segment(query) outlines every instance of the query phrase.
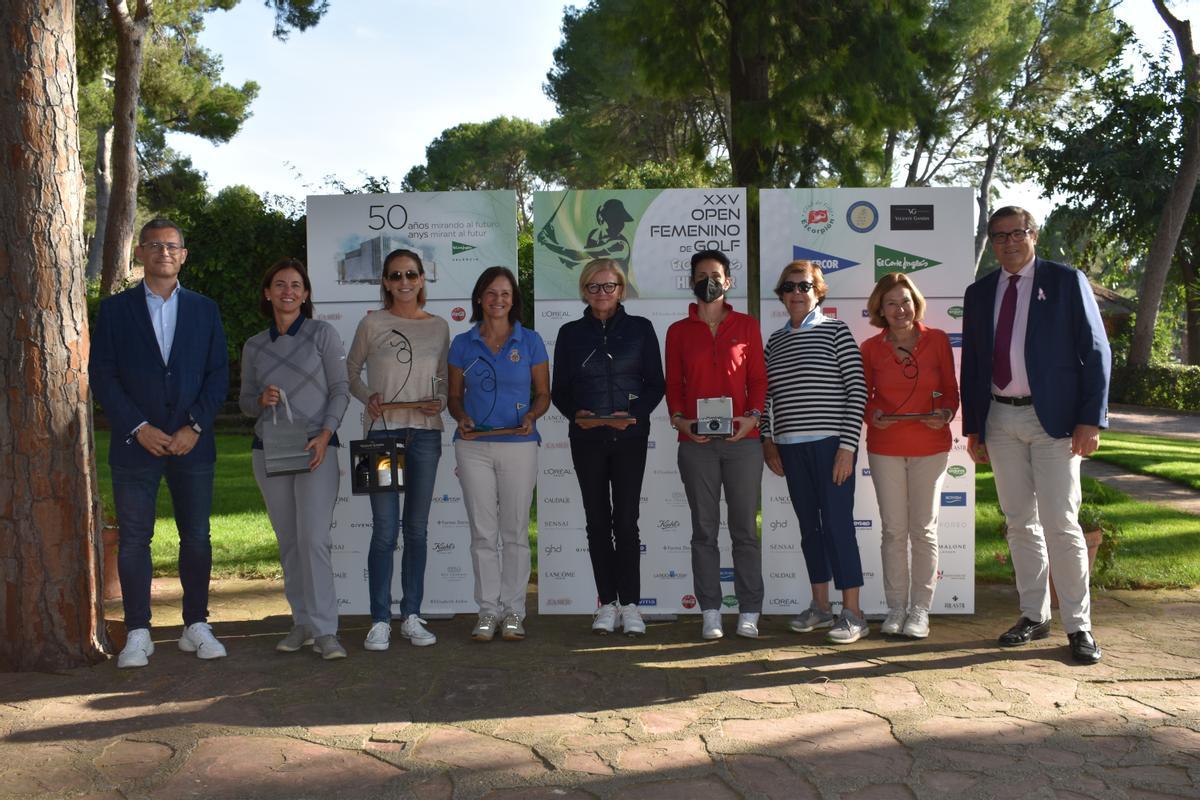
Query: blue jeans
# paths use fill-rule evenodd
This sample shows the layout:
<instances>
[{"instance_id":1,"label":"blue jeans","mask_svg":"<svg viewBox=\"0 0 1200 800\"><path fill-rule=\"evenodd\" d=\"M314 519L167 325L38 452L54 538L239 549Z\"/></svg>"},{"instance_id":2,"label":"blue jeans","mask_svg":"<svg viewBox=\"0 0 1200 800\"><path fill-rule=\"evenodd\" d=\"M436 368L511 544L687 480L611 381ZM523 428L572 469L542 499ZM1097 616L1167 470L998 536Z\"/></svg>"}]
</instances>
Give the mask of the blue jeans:
<instances>
[{"instance_id":1,"label":"blue jeans","mask_svg":"<svg viewBox=\"0 0 1200 800\"><path fill-rule=\"evenodd\" d=\"M180 542L178 567L183 593L182 615L185 626L206 621L212 557L209 520L213 494L214 464L181 465L179 458L168 456L159 459L152 467L111 467L114 503L119 527L118 567L127 630L151 627L150 595L152 568L150 546L156 518L156 498L164 474L171 495Z\"/></svg>"},{"instance_id":2,"label":"blue jeans","mask_svg":"<svg viewBox=\"0 0 1200 800\"><path fill-rule=\"evenodd\" d=\"M853 515L855 480L853 471L840 486L835 485L832 478L834 461L840 446L838 437L834 436L812 442L777 445L791 500L801 531L801 547L811 584L829 583L831 577L837 590L861 587L864 583Z\"/></svg>"},{"instance_id":3,"label":"blue jeans","mask_svg":"<svg viewBox=\"0 0 1200 800\"><path fill-rule=\"evenodd\" d=\"M406 444L405 460L403 524L403 546L401 558L401 618L420 613L427 556L427 530L431 503L441 452L442 431L411 428L370 431L368 439L398 438ZM386 622L391 620L391 589L394 566L394 555L400 530L400 494L392 492L370 494L373 519L373 527L367 562L370 612L373 622Z\"/></svg>"}]
</instances>

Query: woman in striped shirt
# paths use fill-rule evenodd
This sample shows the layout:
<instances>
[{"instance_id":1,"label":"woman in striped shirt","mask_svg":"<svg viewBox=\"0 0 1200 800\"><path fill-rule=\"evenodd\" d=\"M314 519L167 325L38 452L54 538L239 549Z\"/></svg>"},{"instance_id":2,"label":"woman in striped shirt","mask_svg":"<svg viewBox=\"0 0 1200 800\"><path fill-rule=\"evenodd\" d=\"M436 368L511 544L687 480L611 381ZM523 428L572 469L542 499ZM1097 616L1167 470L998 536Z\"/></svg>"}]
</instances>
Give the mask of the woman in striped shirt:
<instances>
[{"instance_id":1,"label":"woman in striped shirt","mask_svg":"<svg viewBox=\"0 0 1200 800\"><path fill-rule=\"evenodd\" d=\"M801 532L801 546L812 589L812 605L788 624L791 630L802 633L829 626L828 641L848 644L866 636L869 631L858 600L863 578L853 519L854 464L867 396L861 354L846 323L824 315L820 306L828 290L819 265L800 259L785 266L774 290L789 312L786 326L772 333L765 348L768 388L763 424L764 459L771 470L786 479ZM842 593L842 613L835 617L830 606L829 581Z\"/></svg>"}]
</instances>

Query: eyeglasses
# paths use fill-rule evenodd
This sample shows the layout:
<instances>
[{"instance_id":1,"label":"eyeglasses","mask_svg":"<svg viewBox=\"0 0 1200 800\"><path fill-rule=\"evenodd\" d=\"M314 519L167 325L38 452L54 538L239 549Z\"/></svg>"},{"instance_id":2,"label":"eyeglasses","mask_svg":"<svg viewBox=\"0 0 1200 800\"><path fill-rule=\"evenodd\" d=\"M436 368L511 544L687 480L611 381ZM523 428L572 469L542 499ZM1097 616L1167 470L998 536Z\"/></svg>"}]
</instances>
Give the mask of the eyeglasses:
<instances>
[{"instance_id":1,"label":"eyeglasses","mask_svg":"<svg viewBox=\"0 0 1200 800\"><path fill-rule=\"evenodd\" d=\"M402 278L404 278L411 282L415 281L422 275L418 271L412 270L402 272L398 271L391 272L386 276L388 280L394 281L398 281Z\"/></svg>"},{"instance_id":2,"label":"eyeglasses","mask_svg":"<svg viewBox=\"0 0 1200 800\"><path fill-rule=\"evenodd\" d=\"M1019 229L1007 232L1002 231L989 233L989 240L994 244L1002 244L1010 240L1018 243L1024 241L1032 232L1028 229Z\"/></svg>"},{"instance_id":3,"label":"eyeglasses","mask_svg":"<svg viewBox=\"0 0 1200 800\"><path fill-rule=\"evenodd\" d=\"M183 249L182 245L170 242L154 241L142 242L138 245L151 251L162 251L173 254Z\"/></svg>"},{"instance_id":4,"label":"eyeglasses","mask_svg":"<svg viewBox=\"0 0 1200 800\"><path fill-rule=\"evenodd\" d=\"M605 283L590 283L585 286L588 293L593 295L598 294L602 291L606 294L613 294L621 284L613 282L607 282Z\"/></svg>"},{"instance_id":5,"label":"eyeglasses","mask_svg":"<svg viewBox=\"0 0 1200 800\"><path fill-rule=\"evenodd\" d=\"M801 281L797 282L789 281L784 281L779 287L777 291L781 294L790 294L797 290L802 293L806 293L812 290L815 284L808 281Z\"/></svg>"}]
</instances>

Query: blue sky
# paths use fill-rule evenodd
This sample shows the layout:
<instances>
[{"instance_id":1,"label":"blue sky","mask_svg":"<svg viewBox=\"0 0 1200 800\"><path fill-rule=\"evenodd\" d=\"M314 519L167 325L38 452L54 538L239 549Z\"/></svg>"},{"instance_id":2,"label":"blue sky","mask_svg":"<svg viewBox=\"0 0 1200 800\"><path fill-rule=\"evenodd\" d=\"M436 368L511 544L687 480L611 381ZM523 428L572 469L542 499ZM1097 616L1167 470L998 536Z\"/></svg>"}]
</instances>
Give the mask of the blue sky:
<instances>
[{"instance_id":1,"label":"blue sky","mask_svg":"<svg viewBox=\"0 0 1200 800\"><path fill-rule=\"evenodd\" d=\"M332 0L329 12L317 26L282 43L271 38L273 15L259 0L243 0L233 11L209 14L202 44L223 57L226 81L237 84L252 79L262 87L251 118L233 141L218 147L186 135L171 136L171 144L207 173L211 189L242 183L258 191L294 196L330 192L321 185L330 173L354 185L360 170L389 178L396 189L409 168L424 161L424 148L446 128L465 122L481 122L504 114L543 122L556 113L541 89L559 39L564 0ZM1153 51L1167 30L1149 0L1124 0L1117 10ZM1033 185L1007 188L1004 200L1024 205L1044 216L1050 206ZM1194 36L1200 41L1200 0L1177 0L1170 4L1177 16L1193 19Z\"/></svg>"}]
</instances>

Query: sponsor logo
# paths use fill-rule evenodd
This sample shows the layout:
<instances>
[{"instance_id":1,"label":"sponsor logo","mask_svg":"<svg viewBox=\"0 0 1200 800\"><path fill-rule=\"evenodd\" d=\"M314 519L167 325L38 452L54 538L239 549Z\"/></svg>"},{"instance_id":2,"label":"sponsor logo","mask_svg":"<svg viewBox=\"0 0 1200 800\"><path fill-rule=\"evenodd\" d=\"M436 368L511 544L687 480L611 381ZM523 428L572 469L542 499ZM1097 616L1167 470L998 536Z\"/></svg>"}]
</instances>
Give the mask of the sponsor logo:
<instances>
[{"instance_id":1,"label":"sponsor logo","mask_svg":"<svg viewBox=\"0 0 1200 800\"><path fill-rule=\"evenodd\" d=\"M890 223L891 230L934 230L934 206L930 204L920 204L918 205L890 205L891 218Z\"/></svg>"},{"instance_id":2,"label":"sponsor logo","mask_svg":"<svg viewBox=\"0 0 1200 800\"><path fill-rule=\"evenodd\" d=\"M639 548L639 552L644 555L647 551L647 545L644 543L640 543Z\"/></svg>"},{"instance_id":3,"label":"sponsor logo","mask_svg":"<svg viewBox=\"0 0 1200 800\"><path fill-rule=\"evenodd\" d=\"M735 595L726 595L722 597L722 605L728 608L732 608L738 605L737 599Z\"/></svg>"},{"instance_id":4,"label":"sponsor logo","mask_svg":"<svg viewBox=\"0 0 1200 800\"><path fill-rule=\"evenodd\" d=\"M559 520L546 520L542 521L539 521L540 526L546 528L566 528L570 526L569 521Z\"/></svg>"},{"instance_id":5,"label":"sponsor logo","mask_svg":"<svg viewBox=\"0 0 1200 800\"><path fill-rule=\"evenodd\" d=\"M951 543L939 542L939 550L945 552L964 552L968 549L968 545L965 543Z\"/></svg>"},{"instance_id":6,"label":"sponsor logo","mask_svg":"<svg viewBox=\"0 0 1200 800\"><path fill-rule=\"evenodd\" d=\"M871 471L869 467L864 467L866 468L862 468L861 473L864 476L869 476L871 475Z\"/></svg>"},{"instance_id":7,"label":"sponsor logo","mask_svg":"<svg viewBox=\"0 0 1200 800\"><path fill-rule=\"evenodd\" d=\"M948 338L952 347L962 348L963 340L963 333L947 333Z\"/></svg>"},{"instance_id":8,"label":"sponsor logo","mask_svg":"<svg viewBox=\"0 0 1200 800\"><path fill-rule=\"evenodd\" d=\"M639 599L639 606L653 607L657 607L657 598L646 598L644 597Z\"/></svg>"},{"instance_id":9,"label":"sponsor logo","mask_svg":"<svg viewBox=\"0 0 1200 800\"><path fill-rule=\"evenodd\" d=\"M462 496L453 496L446 494L436 495L431 499L435 503L462 503Z\"/></svg>"},{"instance_id":10,"label":"sponsor logo","mask_svg":"<svg viewBox=\"0 0 1200 800\"><path fill-rule=\"evenodd\" d=\"M956 478L963 477L967 471L965 467L955 464L957 465L952 465L947 468L947 474Z\"/></svg>"},{"instance_id":11,"label":"sponsor logo","mask_svg":"<svg viewBox=\"0 0 1200 800\"><path fill-rule=\"evenodd\" d=\"M674 520L660 519L657 523L657 528L661 530L671 530L679 528L680 524L679 520Z\"/></svg>"},{"instance_id":12,"label":"sponsor logo","mask_svg":"<svg viewBox=\"0 0 1200 800\"><path fill-rule=\"evenodd\" d=\"M433 552L440 554L448 553L453 551L457 548L454 542L439 542L433 542L432 548Z\"/></svg>"},{"instance_id":13,"label":"sponsor logo","mask_svg":"<svg viewBox=\"0 0 1200 800\"><path fill-rule=\"evenodd\" d=\"M563 496L548 496L542 498L543 504L571 504L571 498Z\"/></svg>"},{"instance_id":14,"label":"sponsor logo","mask_svg":"<svg viewBox=\"0 0 1200 800\"><path fill-rule=\"evenodd\" d=\"M568 606L572 604L572 600L570 598L562 597L557 598L547 598L546 603L547 606Z\"/></svg>"},{"instance_id":15,"label":"sponsor logo","mask_svg":"<svg viewBox=\"0 0 1200 800\"><path fill-rule=\"evenodd\" d=\"M568 319L572 316L571 312L560 310L543 310L539 316L543 319L548 319L557 320Z\"/></svg>"},{"instance_id":16,"label":"sponsor logo","mask_svg":"<svg viewBox=\"0 0 1200 800\"><path fill-rule=\"evenodd\" d=\"M874 251L875 267L875 279L877 280L890 273L898 272L907 274L930 268L941 264L941 262L879 245L875 245Z\"/></svg>"},{"instance_id":17,"label":"sponsor logo","mask_svg":"<svg viewBox=\"0 0 1200 800\"><path fill-rule=\"evenodd\" d=\"M965 529L967 528L972 524L965 521L953 521L939 520L939 528L950 529Z\"/></svg>"},{"instance_id":18,"label":"sponsor logo","mask_svg":"<svg viewBox=\"0 0 1200 800\"><path fill-rule=\"evenodd\" d=\"M556 580L566 580L575 578L576 574L575 570L555 570L553 571L547 571L543 573L545 577Z\"/></svg>"},{"instance_id":19,"label":"sponsor logo","mask_svg":"<svg viewBox=\"0 0 1200 800\"><path fill-rule=\"evenodd\" d=\"M801 246L793 245L793 260L809 260L818 264L825 275L859 265L860 262L854 261Z\"/></svg>"},{"instance_id":20,"label":"sponsor logo","mask_svg":"<svg viewBox=\"0 0 1200 800\"><path fill-rule=\"evenodd\" d=\"M797 548L794 542L773 542L768 545L768 549L775 551L793 551Z\"/></svg>"},{"instance_id":21,"label":"sponsor logo","mask_svg":"<svg viewBox=\"0 0 1200 800\"><path fill-rule=\"evenodd\" d=\"M826 316L834 319L838 318L838 307L826 307L822 306L822 313Z\"/></svg>"},{"instance_id":22,"label":"sponsor logo","mask_svg":"<svg viewBox=\"0 0 1200 800\"><path fill-rule=\"evenodd\" d=\"M720 570L720 582L730 582L734 581L734 568L730 567L722 567Z\"/></svg>"},{"instance_id":23,"label":"sponsor logo","mask_svg":"<svg viewBox=\"0 0 1200 800\"><path fill-rule=\"evenodd\" d=\"M769 524L770 531L774 531L780 529L786 529L789 525L789 521L785 519L780 520L772 520Z\"/></svg>"},{"instance_id":24,"label":"sponsor logo","mask_svg":"<svg viewBox=\"0 0 1200 800\"><path fill-rule=\"evenodd\" d=\"M570 447L570 441L554 441L548 442L542 441L541 447L545 449L566 449Z\"/></svg>"},{"instance_id":25,"label":"sponsor logo","mask_svg":"<svg viewBox=\"0 0 1200 800\"><path fill-rule=\"evenodd\" d=\"M462 307L454 307L450 313L450 315L453 321L460 322L466 319L466 310Z\"/></svg>"},{"instance_id":26,"label":"sponsor logo","mask_svg":"<svg viewBox=\"0 0 1200 800\"><path fill-rule=\"evenodd\" d=\"M656 449L656 441L652 439L651 439L647 441L647 449Z\"/></svg>"},{"instance_id":27,"label":"sponsor logo","mask_svg":"<svg viewBox=\"0 0 1200 800\"><path fill-rule=\"evenodd\" d=\"M770 572L768 576L772 579L785 580L793 580L797 577L795 572Z\"/></svg>"},{"instance_id":28,"label":"sponsor logo","mask_svg":"<svg viewBox=\"0 0 1200 800\"><path fill-rule=\"evenodd\" d=\"M820 234L829 230L834 222L830 206L822 202L811 203L805 210L802 219L802 223L805 229L812 233Z\"/></svg>"},{"instance_id":29,"label":"sponsor logo","mask_svg":"<svg viewBox=\"0 0 1200 800\"><path fill-rule=\"evenodd\" d=\"M555 412L549 412L543 416L548 423L565 424L566 420L564 416Z\"/></svg>"},{"instance_id":30,"label":"sponsor logo","mask_svg":"<svg viewBox=\"0 0 1200 800\"><path fill-rule=\"evenodd\" d=\"M679 470L675 469L660 469L656 468L652 470L652 474L657 475L677 475Z\"/></svg>"},{"instance_id":31,"label":"sponsor logo","mask_svg":"<svg viewBox=\"0 0 1200 800\"><path fill-rule=\"evenodd\" d=\"M347 580L347 573L343 571L344 572L336 572L331 575L336 580Z\"/></svg>"},{"instance_id":32,"label":"sponsor logo","mask_svg":"<svg viewBox=\"0 0 1200 800\"><path fill-rule=\"evenodd\" d=\"M942 604L943 610L965 610L966 606L965 602L946 602Z\"/></svg>"},{"instance_id":33,"label":"sponsor logo","mask_svg":"<svg viewBox=\"0 0 1200 800\"><path fill-rule=\"evenodd\" d=\"M960 319L964 316L964 307L956 305L950 307L947 311L947 313L951 318Z\"/></svg>"},{"instance_id":34,"label":"sponsor logo","mask_svg":"<svg viewBox=\"0 0 1200 800\"><path fill-rule=\"evenodd\" d=\"M873 527L873 520L869 519L854 519L854 527L857 529L868 529Z\"/></svg>"},{"instance_id":35,"label":"sponsor logo","mask_svg":"<svg viewBox=\"0 0 1200 800\"><path fill-rule=\"evenodd\" d=\"M875 228L879 220L879 213L877 208L868 201L858 201L851 204L846 211L846 220L849 227L857 233L867 233Z\"/></svg>"},{"instance_id":36,"label":"sponsor logo","mask_svg":"<svg viewBox=\"0 0 1200 800\"><path fill-rule=\"evenodd\" d=\"M340 598L340 596L337 600L337 605L340 607L348 606L352 603L349 598Z\"/></svg>"},{"instance_id":37,"label":"sponsor logo","mask_svg":"<svg viewBox=\"0 0 1200 800\"><path fill-rule=\"evenodd\" d=\"M451 243L452 255L457 255L461 253L476 249L476 246L452 240Z\"/></svg>"},{"instance_id":38,"label":"sponsor logo","mask_svg":"<svg viewBox=\"0 0 1200 800\"><path fill-rule=\"evenodd\" d=\"M342 319L342 314L338 313L332 313L328 314L320 314L316 317L320 320L338 320Z\"/></svg>"},{"instance_id":39,"label":"sponsor logo","mask_svg":"<svg viewBox=\"0 0 1200 800\"><path fill-rule=\"evenodd\" d=\"M790 505L790 495L773 495L768 498L770 502L777 503L782 503Z\"/></svg>"},{"instance_id":40,"label":"sponsor logo","mask_svg":"<svg viewBox=\"0 0 1200 800\"><path fill-rule=\"evenodd\" d=\"M662 571L654 573L653 577L657 579L684 579L688 577L688 572L682 572L671 569L672 570Z\"/></svg>"},{"instance_id":41,"label":"sponsor logo","mask_svg":"<svg viewBox=\"0 0 1200 800\"><path fill-rule=\"evenodd\" d=\"M666 544L661 546L662 552L691 552L691 548L689 544L681 544L677 545L671 544ZM641 551L645 552L645 544L642 545L643 550Z\"/></svg>"},{"instance_id":42,"label":"sponsor logo","mask_svg":"<svg viewBox=\"0 0 1200 800\"><path fill-rule=\"evenodd\" d=\"M683 595L680 602L683 608L688 609L694 608L697 604L697 599L693 594Z\"/></svg>"},{"instance_id":43,"label":"sponsor logo","mask_svg":"<svg viewBox=\"0 0 1200 800\"><path fill-rule=\"evenodd\" d=\"M967 500L966 492L941 492L941 506L959 507L966 506Z\"/></svg>"},{"instance_id":44,"label":"sponsor logo","mask_svg":"<svg viewBox=\"0 0 1200 800\"><path fill-rule=\"evenodd\" d=\"M552 545L547 545L543 547L543 554L549 555L555 553L560 553L562 550L562 546L559 544Z\"/></svg>"},{"instance_id":45,"label":"sponsor logo","mask_svg":"<svg viewBox=\"0 0 1200 800\"><path fill-rule=\"evenodd\" d=\"M574 471L569 468L557 467L548 467L543 470L543 475L545 476L557 478L562 478L574 475Z\"/></svg>"},{"instance_id":46,"label":"sponsor logo","mask_svg":"<svg viewBox=\"0 0 1200 800\"><path fill-rule=\"evenodd\" d=\"M792 598L773 598L769 601L769 605L777 607L794 607L799 606L799 600Z\"/></svg>"},{"instance_id":47,"label":"sponsor logo","mask_svg":"<svg viewBox=\"0 0 1200 800\"><path fill-rule=\"evenodd\" d=\"M351 528L369 528L373 527L373 523L365 522L352 523L348 526Z\"/></svg>"}]
</instances>

